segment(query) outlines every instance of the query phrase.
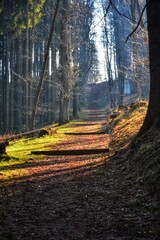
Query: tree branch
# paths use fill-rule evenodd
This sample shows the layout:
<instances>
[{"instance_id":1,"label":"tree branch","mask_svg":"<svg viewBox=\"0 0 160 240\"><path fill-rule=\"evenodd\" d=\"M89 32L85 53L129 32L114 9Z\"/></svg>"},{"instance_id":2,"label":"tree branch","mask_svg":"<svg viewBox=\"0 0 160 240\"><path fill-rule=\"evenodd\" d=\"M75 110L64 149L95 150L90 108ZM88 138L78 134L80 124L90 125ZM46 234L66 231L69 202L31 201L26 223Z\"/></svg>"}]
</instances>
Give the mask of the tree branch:
<instances>
[{"instance_id":1,"label":"tree branch","mask_svg":"<svg viewBox=\"0 0 160 240\"><path fill-rule=\"evenodd\" d=\"M137 23L137 21L136 21L122 13L121 13L113 3L112 0L110 1L111 3L112 8L121 16L124 17L129 20L133 22L133 23Z\"/></svg>"},{"instance_id":2,"label":"tree branch","mask_svg":"<svg viewBox=\"0 0 160 240\"><path fill-rule=\"evenodd\" d=\"M109 0L108 6L106 8L105 13L101 19L100 19L98 23L96 23L93 27L93 29L100 24L101 21L106 18L107 13L111 5L112 0Z\"/></svg>"},{"instance_id":3,"label":"tree branch","mask_svg":"<svg viewBox=\"0 0 160 240\"><path fill-rule=\"evenodd\" d=\"M37 91L35 95L33 106L31 120L30 125L30 129L33 129L34 122L37 108L37 106L39 99L41 91L43 81L45 73L46 66L48 58L49 52L49 48L51 43L54 30L56 18L58 12L59 6L61 0L57 0L55 8L55 10L52 20L51 27L46 48L45 54L44 56L44 60L42 66L42 68L39 81L37 88Z\"/></svg>"},{"instance_id":4,"label":"tree branch","mask_svg":"<svg viewBox=\"0 0 160 240\"><path fill-rule=\"evenodd\" d=\"M136 27L135 28L127 37L125 43L127 43L129 39L136 31L140 25L144 12L147 6L151 0L148 0L142 11L138 22Z\"/></svg>"}]
</instances>

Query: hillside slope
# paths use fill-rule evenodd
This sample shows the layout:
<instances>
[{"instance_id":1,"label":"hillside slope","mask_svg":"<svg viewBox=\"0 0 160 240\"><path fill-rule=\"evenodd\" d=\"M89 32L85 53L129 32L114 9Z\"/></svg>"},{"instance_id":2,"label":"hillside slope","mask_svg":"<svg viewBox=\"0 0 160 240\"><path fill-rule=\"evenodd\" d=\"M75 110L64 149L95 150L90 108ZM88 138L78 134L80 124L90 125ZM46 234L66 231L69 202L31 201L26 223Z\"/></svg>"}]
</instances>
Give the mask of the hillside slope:
<instances>
[{"instance_id":1,"label":"hillside slope","mask_svg":"<svg viewBox=\"0 0 160 240\"><path fill-rule=\"evenodd\" d=\"M144 185L148 187L150 193L158 199L160 196L160 131L153 130L145 134L140 138L136 138L136 134L137 134L143 122L146 113L147 107L147 102L141 102L139 103L135 103L126 109L120 112L120 115L111 123L112 127L112 141L111 145L117 152L117 154L124 152L126 153L125 166L128 172L128 174L134 176L134 177L140 185Z\"/></svg>"}]
</instances>

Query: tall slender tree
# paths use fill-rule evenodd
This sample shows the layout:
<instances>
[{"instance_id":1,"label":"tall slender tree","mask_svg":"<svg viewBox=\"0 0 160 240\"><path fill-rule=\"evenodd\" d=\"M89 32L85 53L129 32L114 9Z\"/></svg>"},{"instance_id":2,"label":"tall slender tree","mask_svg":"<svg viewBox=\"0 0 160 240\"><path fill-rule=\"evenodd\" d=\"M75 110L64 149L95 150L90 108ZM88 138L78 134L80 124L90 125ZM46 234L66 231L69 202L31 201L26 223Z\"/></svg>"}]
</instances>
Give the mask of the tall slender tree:
<instances>
[{"instance_id":1,"label":"tall slender tree","mask_svg":"<svg viewBox=\"0 0 160 240\"><path fill-rule=\"evenodd\" d=\"M61 83L60 88L60 104L59 123L60 125L64 124L68 122L69 122L69 114L70 98L71 88L70 90L71 85L70 80L71 69L70 60L70 54L71 49L70 40L71 35L70 26L70 19L69 14L70 2L71 1L67 0L62 2L62 7L61 12L62 16L61 17L61 24L60 29L61 27L60 39L61 43L60 44L60 65L61 69L60 82Z\"/></svg>"},{"instance_id":2,"label":"tall slender tree","mask_svg":"<svg viewBox=\"0 0 160 240\"><path fill-rule=\"evenodd\" d=\"M35 97L33 104L32 114L31 119L30 125L30 129L33 129L34 123L37 107L38 102L40 95L42 87L42 85L44 78L45 71L48 58L49 54L49 51L51 43L54 30L55 26L55 22L59 7L60 1L61 0L57 0L57 1L54 14L53 17L50 31L47 44L45 53L42 67L40 77L38 86Z\"/></svg>"}]
</instances>

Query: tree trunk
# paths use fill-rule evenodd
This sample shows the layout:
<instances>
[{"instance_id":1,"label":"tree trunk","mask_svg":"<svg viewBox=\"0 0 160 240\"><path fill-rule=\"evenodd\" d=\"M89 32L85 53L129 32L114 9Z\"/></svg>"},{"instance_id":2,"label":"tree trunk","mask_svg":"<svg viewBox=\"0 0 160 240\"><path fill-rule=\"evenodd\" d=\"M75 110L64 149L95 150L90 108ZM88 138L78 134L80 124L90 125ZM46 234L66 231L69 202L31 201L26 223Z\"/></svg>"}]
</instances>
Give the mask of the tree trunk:
<instances>
[{"instance_id":1,"label":"tree trunk","mask_svg":"<svg viewBox=\"0 0 160 240\"><path fill-rule=\"evenodd\" d=\"M65 124L65 123L69 122L69 113L70 93L70 41L69 37L70 33L69 26L69 18L68 14L69 4L69 0L65 0L67 1L63 1L62 8L62 16L63 16L61 20L61 35L60 54L61 74L60 78L61 82L60 91L60 108L59 121L59 125Z\"/></svg>"},{"instance_id":2,"label":"tree trunk","mask_svg":"<svg viewBox=\"0 0 160 240\"><path fill-rule=\"evenodd\" d=\"M147 14L148 24L149 44L149 49L150 69L150 91L149 104L147 114L143 124L138 135L139 136L143 134L149 130L153 128L160 128L160 104L159 106L160 100L160 50L159 52L160 46L159 36L160 34L160 23L159 18L160 8L160 4L159 0L153 0L155 1L150 1L147 5Z\"/></svg>"},{"instance_id":3,"label":"tree trunk","mask_svg":"<svg viewBox=\"0 0 160 240\"><path fill-rule=\"evenodd\" d=\"M51 26L50 32L47 44L45 53L44 58L44 59L41 72L39 81L37 89L35 96L35 99L34 99L32 112L30 124L30 130L32 130L34 125L34 123L37 107L40 95L43 82L46 66L49 54L49 50L53 34L55 25L55 22L59 6L60 0L57 0L57 1L55 9L55 13L54 13L52 21Z\"/></svg>"},{"instance_id":4,"label":"tree trunk","mask_svg":"<svg viewBox=\"0 0 160 240\"><path fill-rule=\"evenodd\" d=\"M23 101L22 99L23 105L23 113L22 111L23 117L23 126L26 131L28 128L28 119L29 115L28 108L28 82L29 64L29 0L26 0L25 13L26 14L25 17L26 17L25 20L26 27L23 33L24 37L23 39L24 43L23 50L23 76L25 80L23 83Z\"/></svg>"},{"instance_id":5,"label":"tree trunk","mask_svg":"<svg viewBox=\"0 0 160 240\"><path fill-rule=\"evenodd\" d=\"M79 111L78 106L78 94L79 96L78 89L78 81L76 81L73 89L73 118L76 119L78 118L78 111L79 113L78 109Z\"/></svg>"},{"instance_id":6,"label":"tree trunk","mask_svg":"<svg viewBox=\"0 0 160 240\"><path fill-rule=\"evenodd\" d=\"M140 68L138 58L138 34L136 33L134 33L133 36L133 65L135 78L136 82L137 92L137 96L138 100L141 100L142 98L142 94L140 76ZM135 10L136 12L136 2L137 1L133 0L131 2L131 12L132 20L136 21L136 17L135 14L136 16ZM132 25L132 30L134 30L135 26L136 25Z\"/></svg>"},{"instance_id":7,"label":"tree trunk","mask_svg":"<svg viewBox=\"0 0 160 240\"><path fill-rule=\"evenodd\" d=\"M114 29L115 41L116 59L117 68L118 82L118 95L117 99L118 101L118 105L119 107L123 106L124 94L124 46L121 35L123 34L124 37L124 25L123 27L122 22L119 22L115 14L114 16ZM123 45L123 49L122 47Z\"/></svg>"}]
</instances>

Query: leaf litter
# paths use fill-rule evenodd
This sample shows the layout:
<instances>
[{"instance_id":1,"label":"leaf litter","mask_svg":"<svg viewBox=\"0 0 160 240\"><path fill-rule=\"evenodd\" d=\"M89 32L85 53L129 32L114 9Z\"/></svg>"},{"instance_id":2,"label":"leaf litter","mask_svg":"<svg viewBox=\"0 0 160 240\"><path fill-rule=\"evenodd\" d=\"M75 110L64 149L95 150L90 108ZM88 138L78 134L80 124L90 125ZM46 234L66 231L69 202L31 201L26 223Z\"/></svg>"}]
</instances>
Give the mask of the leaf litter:
<instances>
[{"instance_id":1,"label":"leaf litter","mask_svg":"<svg viewBox=\"0 0 160 240\"><path fill-rule=\"evenodd\" d=\"M160 239L159 219L156 205L154 209L151 197L147 189L139 184L133 176L129 176L125 166L127 159L127 151L123 150L114 155L112 151L106 154L89 155L81 156L45 156L39 160L33 158L19 167L25 169L25 174L21 177L2 182L0 190L0 240L77 240L81 239L94 240L120 240L124 239L131 240L143 240ZM53 149L80 149L88 147L90 149L99 147L104 148L108 147L111 138L108 134L100 135L87 135L71 136L62 143L57 144ZM91 124L89 129L87 125L87 132L93 128ZM101 122L97 122L98 127ZM13 169L17 167L12 165ZM82 125L79 129L81 132Z\"/></svg>"}]
</instances>

